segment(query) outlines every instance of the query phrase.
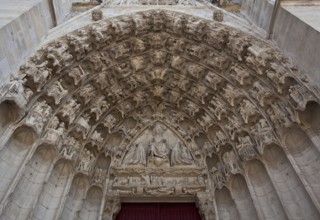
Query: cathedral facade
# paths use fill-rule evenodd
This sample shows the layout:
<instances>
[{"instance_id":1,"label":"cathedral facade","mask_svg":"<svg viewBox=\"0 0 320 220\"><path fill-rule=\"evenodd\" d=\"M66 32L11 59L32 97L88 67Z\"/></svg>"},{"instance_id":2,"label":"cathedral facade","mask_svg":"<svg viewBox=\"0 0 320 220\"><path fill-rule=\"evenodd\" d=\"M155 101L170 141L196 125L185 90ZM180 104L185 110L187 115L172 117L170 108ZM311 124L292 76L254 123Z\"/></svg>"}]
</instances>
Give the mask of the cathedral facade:
<instances>
[{"instance_id":1,"label":"cathedral facade","mask_svg":"<svg viewBox=\"0 0 320 220\"><path fill-rule=\"evenodd\" d=\"M8 80L3 80L0 96L0 220L55 219L110 220L117 219L122 204L159 203L193 203L202 220L253 219L285 219L320 220L320 92L317 81L300 70L290 58L270 40L265 40L258 28L244 23L234 15L209 3L194 1L155 1L115 1L105 2L66 21L55 28Z\"/></svg>"}]
</instances>

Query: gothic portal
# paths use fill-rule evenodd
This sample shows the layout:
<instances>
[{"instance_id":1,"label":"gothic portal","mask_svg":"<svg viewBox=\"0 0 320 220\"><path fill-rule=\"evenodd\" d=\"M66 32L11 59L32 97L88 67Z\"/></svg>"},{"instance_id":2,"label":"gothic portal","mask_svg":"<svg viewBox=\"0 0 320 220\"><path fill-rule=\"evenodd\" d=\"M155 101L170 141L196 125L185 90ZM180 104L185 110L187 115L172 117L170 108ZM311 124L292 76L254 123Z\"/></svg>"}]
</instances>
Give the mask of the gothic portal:
<instances>
[{"instance_id":1,"label":"gothic portal","mask_svg":"<svg viewBox=\"0 0 320 220\"><path fill-rule=\"evenodd\" d=\"M159 9L146 11L102 20L72 32L42 47L21 67L18 75L2 88L0 95L0 135L0 183L1 219L49 219L99 219L110 220L115 218L123 202L195 202L203 220L226 219L320 219L320 143L319 134L320 112L319 103L320 93L272 44L235 29L216 22L173 11Z\"/></svg>"}]
</instances>

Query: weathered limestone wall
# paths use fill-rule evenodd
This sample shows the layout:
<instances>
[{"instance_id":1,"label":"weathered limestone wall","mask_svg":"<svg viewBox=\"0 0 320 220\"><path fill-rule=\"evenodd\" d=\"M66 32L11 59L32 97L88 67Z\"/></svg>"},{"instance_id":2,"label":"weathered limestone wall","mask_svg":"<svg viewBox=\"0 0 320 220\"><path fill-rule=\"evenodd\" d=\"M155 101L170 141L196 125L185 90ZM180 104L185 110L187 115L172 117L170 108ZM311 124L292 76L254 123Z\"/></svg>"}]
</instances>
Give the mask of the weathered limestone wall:
<instances>
[{"instance_id":1,"label":"weathered limestone wall","mask_svg":"<svg viewBox=\"0 0 320 220\"><path fill-rule=\"evenodd\" d=\"M311 26L301 19L290 12L287 7L281 7L279 11L275 25L273 37L276 42L286 55L290 57L295 64L298 65L299 69L304 72L310 77L312 78L317 85L320 85L320 27ZM317 14L315 13L311 14L306 11L306 16L311 17L318 16L318 19L320 19L320 5Z\"/></svg>"},{"instance_id":2,"label":"weathered limestone wall","mask_svg":"<svg viewBox=\"0 0 320 220\"><path fill-rule=\"evenodd\" d=\"M69 19L70 15L70 13L72 6L72 0L51 0L53 3L53 5L57 22L57 26L58 25L62 23L68 19Z\"/></svg>"},{"instance_id":3,"label":"weathered limestone wall","mask_svg":"<svg viewBox=\"0 0 320 220\"><path fill-rule=\"evenodd\" d=\"M320 85L320 69L319 71L320 63L320 26L319 22L320 18L320 6L315 5L311 6L287 5L281 5L276 18L272 38L283 52L292 59L293 63L297 65L300 71L305 73L312 79L315 84ZM270 22L274 5L274 2L265 0L248 0L242 2L241 10L242 14L249 20L259 27L263 29L267 32L269 29Z\"/></svg>"},{"instance_id":4,"label":"weathered limestone wall","mask_svg":"<svg viewBox=\"0 0 320 220\"><path fill-rule=\"evenodd\" d=\"M65 15L69 9L68 5L70 4L71 0L54 0L55 10L53 8L52 0L32 0L28 1L14 0L9 1L7 0L0 0L0 13L1 17L0 22L0 38L1 42L0 47L0 86L9 79L9 76L16 73L20 65L25 62L25 59L37 48L48 32L56 23L55 18L60 23L66 19ZM58 14L54 17L54 11Z\"/></svg>"},{"instance_id":5,"label":"weathered limestone wall","mask_svg":"<svg viewBox=\"0 0 320 220\"><path fill-rule=\"evenodd\" d=\"M244 0L246 1L242 1L241 10L242 14L244 15L250 20L254 23L261 28L265 30L268 30L270 23L271 20L274 3L274 1L262 0Z\"/></svg>"}]
</instances>

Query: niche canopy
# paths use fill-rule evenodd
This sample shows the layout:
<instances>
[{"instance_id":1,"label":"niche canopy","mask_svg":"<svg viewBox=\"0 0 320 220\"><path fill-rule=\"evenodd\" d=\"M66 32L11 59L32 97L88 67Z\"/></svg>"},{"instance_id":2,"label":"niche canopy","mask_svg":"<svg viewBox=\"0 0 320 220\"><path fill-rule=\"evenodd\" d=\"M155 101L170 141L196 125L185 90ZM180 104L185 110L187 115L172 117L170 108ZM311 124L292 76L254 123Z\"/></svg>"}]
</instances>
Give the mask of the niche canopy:
<instances>
[{"instance_id":1,"label":"niche canopy","mask_svg":"<svg viewBox=\"0 0 320 220\"><path fill-rule=\"evenodd\" d=\"M213 21L209 21L176 12L161 10L151 10L100 21L80 29L60 38L38 50L20 70L18 77L2 88L2 105L15 102L17 114L11 114L10 122L4 121L2 126L7 128L12 121L16 127L29 126L40 141L56 147L57 157L71 162L74 173L80 172L91 177L91 184L103 184L106 173L96 166L95 161L101 154L112 157L113 174L121 177L126 171L120 169L135 166L151 175L158 170L174 169L175 164L179 164L180 169L194 167L193 177L209 178L212 174L212 186L209 180L201 182L196 187L178 191L184 195L223 187L231 175L243 173L242 163L263 154L265 146L275 143L280 145L277 133L281 128L288 127L299 120L297 112L305 109L309 101L319 102L319 93L272 45L247 34ZM129 195L144 193L151 195L166 192L160 187L129 190L118 182L110 188ZM205 159L218 154L224 169L209 166L209 173ZM156 136L157 140L148 139L150 135L158 127L171 134L167 136ZM166 154L166 158L161 158L161 146ZM176 195L177 189L170 189L170 195ZM162 139L167 143L163 148Z\"/></svg>"}]
</instances>

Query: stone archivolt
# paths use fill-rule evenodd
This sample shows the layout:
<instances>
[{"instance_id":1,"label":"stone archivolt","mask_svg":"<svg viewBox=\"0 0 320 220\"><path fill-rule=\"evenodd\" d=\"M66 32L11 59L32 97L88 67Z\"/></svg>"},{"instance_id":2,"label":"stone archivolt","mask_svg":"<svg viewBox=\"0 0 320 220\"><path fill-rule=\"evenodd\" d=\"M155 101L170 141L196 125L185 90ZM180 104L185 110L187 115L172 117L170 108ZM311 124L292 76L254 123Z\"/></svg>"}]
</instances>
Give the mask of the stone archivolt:
<instances>
[{"instance_id":1,"label":"stone archivolt","mask_svg":"<svg viewBox=\"0 0 320 220\"><path fill-rule=\"evenodd\" d=\"M277 146L289 155L294 155L285 160L295 172L305 169L290 148L292 144L285 138L291 129L304 130L306 134L300 137L312 150L313 142L306 137L318 132L319 126L309 120L302 111L308 112L308 105L317 106L319 94L292 66L275 48L263 41L223 25L170 11L153 10L145 12L103 20L56 40L37 51L21 69L18 77L2 88L0 100L6 119L1 118L1 153L10 154L10 148L25 150L17 155L16 162L10 169L12 176L5 177L2 189L10 193L0 193L3 219L24 219L24 215L38 220L44 212L45 219L70 219L76 216L86 219L89 211L71 204L81 200L83 204L95 209L93 218L111 219L119 209L116 197L138 196L177 197L194 196L198 193L200 211L204 219L210 220L223 215L223 202L219 193L245 181L250 183L245 189L257 205L263 206L267 203L256 196L254 187L258 180L250 176L254 169L258 172L263 166L259 160L265 161L264 150ZM148 149L136 140L144 140L144 133L160 124L175 135L176 145L165 152L159 149L173 138L160 135L162 139L150 141ZM295 174L297 180L308 186L308 191L303 191L308 198L310 219L318 216L315 206L319 209L319 190L307 174ZM27 184L21 180L34 161L39 161L43 170L52 172L47 179L37 174L38 185ZM19 196L15 192L25 185L36 188L29 205L17 203ZM238 209L238 215L263 218L274 213L262 208L256 212L249 195L246 200L251 208L250 215ZM291 218L292 209L284 206L279 212L280 219ZM48 190L56 193L57 201L45 200ZM90 193L101 199L105 207L102 211ZM73 188L81 194L83 201L73 192ZM25 214L16 213L21 206ZM48 186L59 182L59 188ZM43 211L49 208L54 214ZM315 142L314 148L320 148ZM216 192L216 201L212 196Z\"/></svg>"}]
</instances>

